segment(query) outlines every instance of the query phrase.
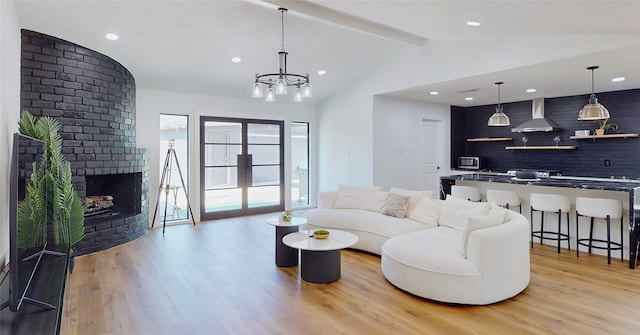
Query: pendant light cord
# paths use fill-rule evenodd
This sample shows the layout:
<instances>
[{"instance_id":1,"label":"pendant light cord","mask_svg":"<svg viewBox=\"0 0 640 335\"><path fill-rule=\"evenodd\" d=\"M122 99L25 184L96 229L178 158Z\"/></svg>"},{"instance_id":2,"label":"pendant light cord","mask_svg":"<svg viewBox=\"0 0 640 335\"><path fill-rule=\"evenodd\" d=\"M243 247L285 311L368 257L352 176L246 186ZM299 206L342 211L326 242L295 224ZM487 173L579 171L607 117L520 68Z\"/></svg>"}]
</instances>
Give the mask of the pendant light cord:
<instances>
[{"instance_id":1,"label":"pendant light cord","mask_svg":"<svg viewBox=\"0 0 640 335\"><path fill-rule=\"evenodd\" d=\"M284 28L284 12L287 11L285 8L280 8L281 14L281 37L282 51L285 51Z\"/></svg>"}]
</instances>

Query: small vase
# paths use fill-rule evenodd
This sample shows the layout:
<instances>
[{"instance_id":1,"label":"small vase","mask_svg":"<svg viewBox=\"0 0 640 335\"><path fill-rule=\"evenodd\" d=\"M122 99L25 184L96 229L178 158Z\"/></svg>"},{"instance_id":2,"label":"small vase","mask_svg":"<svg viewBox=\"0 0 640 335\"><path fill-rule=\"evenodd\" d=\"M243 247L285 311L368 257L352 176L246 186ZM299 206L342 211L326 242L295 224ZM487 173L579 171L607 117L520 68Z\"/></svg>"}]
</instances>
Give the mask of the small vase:
<instances>
[{"instance_id":1,"label":"small vase","mask_svg":"<svg viewBox=\"0 0 640 335\"><path fill-rule=\"evenodd\" d=\"M600 129L596 129L595 132L596 136L603 136L605 131L605 129L599 128Z\"/></svg>"}]
</instances>

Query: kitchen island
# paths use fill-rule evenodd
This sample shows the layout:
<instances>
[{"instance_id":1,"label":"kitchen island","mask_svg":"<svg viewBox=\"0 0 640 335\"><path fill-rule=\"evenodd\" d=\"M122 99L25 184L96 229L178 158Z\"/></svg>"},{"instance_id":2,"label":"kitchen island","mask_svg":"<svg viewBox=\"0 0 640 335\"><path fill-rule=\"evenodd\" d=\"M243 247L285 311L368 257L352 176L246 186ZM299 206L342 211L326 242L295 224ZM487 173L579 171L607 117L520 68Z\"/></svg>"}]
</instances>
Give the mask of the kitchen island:
<instances>
[{"instance_id":1,"label":"kitchen island","mask_svg":"<svg viewBox=\"0 0 640 335\"><path fill-rule=\"evenodd\" d=\"M539 178L527 180L519 179L505 173L480 173L444 176L440 178L440 196L442 200L449 193L453 184L475 186L483 191L490 188L515 191L520 194L523 203L522 208L523 214L528 218L529 210L528 197L530 193L561 193L569 195L575 203L575 196L610 198L618 199L623 201L623 206L628 213L629 222L628 243L628 256L630 269L635 269L637 264L640 233L640 198L636 204L636 192L640 190L640 180L561 176L553 176L546 178ZM577 223L573 222L574 228Z\"/></svg>"}]
</instances>

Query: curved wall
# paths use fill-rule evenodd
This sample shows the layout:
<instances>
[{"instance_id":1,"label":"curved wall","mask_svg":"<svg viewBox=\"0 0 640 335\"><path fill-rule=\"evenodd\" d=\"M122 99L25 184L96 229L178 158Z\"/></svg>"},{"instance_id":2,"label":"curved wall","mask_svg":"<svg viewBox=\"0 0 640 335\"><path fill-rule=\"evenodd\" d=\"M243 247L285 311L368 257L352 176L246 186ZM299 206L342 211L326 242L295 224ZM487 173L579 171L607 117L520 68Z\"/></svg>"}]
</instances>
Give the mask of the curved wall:
<instances>
[{"instance_id":1,"label":"curved wall","mask_svg":"<svg viewBox=\"0 0 640 335\"><path fill-rule=\"evenodd\" d=\"M140 194L140 212L112 218L87 219L85 223L85 238L76 247L80 254L106 249L129 241L141 236L147 231L148 213L148 156L146 150L135 147L136 139L136 96L135 79L127 69L116 61L104 55L76 44L33 31L22 30L21 75L21 107L38 116L48 116L56 118L61 124L60 132L63 139L63 153L71 165L75 188L82 198L86 198L87 180L94 176L135 174L141 176L141 182L132 191Z\"/></svg>"}]
</instances>

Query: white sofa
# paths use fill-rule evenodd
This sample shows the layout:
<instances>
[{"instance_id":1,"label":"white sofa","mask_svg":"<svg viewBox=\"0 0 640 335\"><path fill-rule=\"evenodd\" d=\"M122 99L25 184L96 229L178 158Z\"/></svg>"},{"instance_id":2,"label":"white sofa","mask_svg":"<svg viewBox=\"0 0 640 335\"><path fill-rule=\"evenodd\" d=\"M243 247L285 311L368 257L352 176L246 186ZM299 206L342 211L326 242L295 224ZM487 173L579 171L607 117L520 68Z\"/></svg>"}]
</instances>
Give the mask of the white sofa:
<instances>
[{"instance_id":1,"label":"white sofa","mask_svg":"<svg viewBox=\"0 0 640 335\"><path fill-rule=\"evenodd\" d=\"M450 197L446 201L431 199L431 191L410 191L392 188L390 192L384 192L376 188L357 188L340 185L339 192L319 192L318 197L318 208L309 210L303 215L309 221L307 229L329 228L352 232L360 238L354 248L381 255L381 267L385 278L396 287L418 296L447 303L482 305L493 303L515 296L527 287L530 277L529 248L529 225L527 219L520 214L488 203L475 203ZM383 214L389 194L410 195L408 209L403 218Z\"/></svg>"}]
</instances>

